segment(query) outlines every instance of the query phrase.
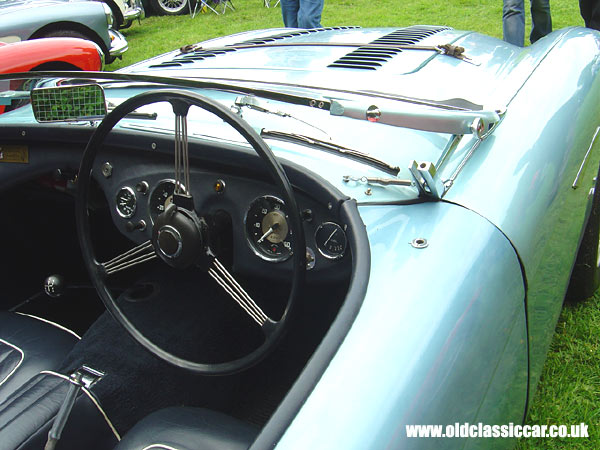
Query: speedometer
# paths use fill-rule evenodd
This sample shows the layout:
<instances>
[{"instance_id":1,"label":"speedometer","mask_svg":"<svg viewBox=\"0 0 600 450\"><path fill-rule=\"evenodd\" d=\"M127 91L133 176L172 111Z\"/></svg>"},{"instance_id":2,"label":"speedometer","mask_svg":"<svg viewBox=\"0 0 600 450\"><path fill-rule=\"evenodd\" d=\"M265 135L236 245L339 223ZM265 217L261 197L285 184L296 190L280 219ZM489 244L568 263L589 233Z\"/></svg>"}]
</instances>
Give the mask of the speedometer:
<instances>
[{"instance_id":1,"label":"speedometer","mask_svg":"<svg viewBox=\"0 0 600 450\"><path fill-rule=\"evenodd\" d=\"M272 196L263 196L254 200L251 204L246 215L245 222L246 232L248 241L251 247L256 254L263 259L270 261L283 261L289 258L293 252L293 236L288 224L288 215L285 210L285 205L283 201L276 197Z\"/></svg>"}]
</instances>

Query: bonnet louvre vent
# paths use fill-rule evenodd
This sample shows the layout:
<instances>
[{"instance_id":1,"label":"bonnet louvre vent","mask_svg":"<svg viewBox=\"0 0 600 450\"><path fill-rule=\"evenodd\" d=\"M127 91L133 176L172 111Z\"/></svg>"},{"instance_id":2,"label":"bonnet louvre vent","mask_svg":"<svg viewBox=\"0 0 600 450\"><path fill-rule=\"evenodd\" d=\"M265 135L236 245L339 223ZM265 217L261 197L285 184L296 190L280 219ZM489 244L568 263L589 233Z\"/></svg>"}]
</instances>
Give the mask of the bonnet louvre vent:
<instances>
[{"instance_id":1,"label":"bonnet louvre vent","mask_svg":"<svg viewBox=\"0 0 600 450\"><path fill-rule=\"evenodd\" d=\"M336 27L328 27L309 29L302 29L290 32L287 32L276 35L253 39L245 41L240 42L232 45L234 47L240 45L260 45L277 42L284 39L302 36L309 35L325 31L346 30L360 28L355 26L340 26Z\"/></svg>"},{"instance_id":2,"label":"bonnet louvre vent","mask_svg":"<svg viewBox=\"0 0 600 450\"><path fill-rule=\"evenodd\" d=\"M149 68L159 68L182 67L195 61L201 61L209 58L213 58L224 54L237 51L236 46L244 46L261 45L278 42L285 39L314 34L325 31L344 30L359 28L351 26L343 26L339 27L328 27L294 31L282 33L278 35L269 36L261 38L252 39L217 49L213 50L207 49L208 50L201 49L188 53L176 55L172 60L163 62L159 64L150 65Z\"/></svg>"},{"instance_id":3,"label":"bonnet louvre vent","mask_svg":"<svg viewBox=\"0 0 600 450\"><path fill-rule=\"evenodd\" d=\"M328 66L332 68L345 68L369 70L375 70L387 61L391 59L397 54L403 51L397 47L397 49L386 47L373 47L377 45L414 45L424 39L442 31L451 29L447 27L434 27L415 26L401 29L400 29L379 38L369 43L369 47L360 47L337 60Z\"/></svg>"}]
</instances>

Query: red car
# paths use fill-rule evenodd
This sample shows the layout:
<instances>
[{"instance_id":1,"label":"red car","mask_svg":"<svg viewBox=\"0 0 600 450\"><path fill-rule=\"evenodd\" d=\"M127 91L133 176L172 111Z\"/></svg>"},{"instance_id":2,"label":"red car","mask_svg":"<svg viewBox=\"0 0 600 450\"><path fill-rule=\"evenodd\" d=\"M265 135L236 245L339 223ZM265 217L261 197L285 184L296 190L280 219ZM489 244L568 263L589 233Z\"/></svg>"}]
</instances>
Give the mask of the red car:
<instances>
[{"instance_id":1,"label":"red car","mask_svg":"<svg viewBox=\"0 0 600 450\"><path fill-rule=\"evenodd\" d=\"M0 42L0 73L6 73L48 70L74 70L95 71L102 70L104 65L104 58L101 49L91 41L74 38L47 38L11 43Z\"/></svg>"},{"instance_id":2,"label":"red car","mask_svg":"<svg viewBox=\"0 0 600 450\"><path fill-rule=\"evenodd\" d=\"M9 73L35 71L70 70L97 71L104 69L104 55L101 49L92 41L75 38L45 38L12 43L0 42L0 73ZM0 104L0 115L5 111L5 106ZM10 89L17 90L18 86L11 83Z\"/></svg>"}]
</instances>

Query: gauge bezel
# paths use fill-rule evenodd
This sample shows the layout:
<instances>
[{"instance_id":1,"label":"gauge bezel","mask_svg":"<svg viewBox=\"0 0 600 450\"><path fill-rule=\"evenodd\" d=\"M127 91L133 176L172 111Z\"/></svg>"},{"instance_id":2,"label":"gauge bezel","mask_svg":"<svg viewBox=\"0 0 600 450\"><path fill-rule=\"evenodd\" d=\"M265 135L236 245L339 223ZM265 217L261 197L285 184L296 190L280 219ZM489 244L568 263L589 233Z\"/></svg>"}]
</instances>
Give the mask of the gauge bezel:
<instances>
[{"instance_id":1,"label":"gauge bezel","mask_svg":"<svg viewBox=\"0 0 600 450\"><path fill-rule=\"evenodd\" d=\"M147 203L148 209L148 213L151 224L154 225L154 222L152 214L152 207L151 202L156 189L162 184L165 183L171 183L174 187L176 183L174 179L166 178L168 179L162 179L155 183L154 185L149 193ZM181 185L182 189L184 189L185 191L185 187L182 183Z\"/></svg>"},{"instance_id":2,"label":"gauge bezel","mask_svg":"<svg viewBox=\"0 0 600 450\"><path fill-rule=\"evenodd\" d=\"M244 216L244 230L249 247L255 255L268 262L283 262L289 259L294 254L293 246L286 255L278 256L270 256L264 253L258 248L256 247L256 243L250 235L247 228L247 222L249 213L253 205L260 199L269 199L274 201L280 203L287 219L288 215L286 211L287 206L283 200L273 195L268 194L266 195L262 195L255 198L251 201Z\"/></svg>"},{"instance_id":3,"label":"gauge bezel","mask_svg":"<svg viewBox=\"0 0 600 450\"><path fill-rule=\"evenodd\" d=\"M115 196L116 203L115 207L116 211L121 218L127 219L132 218L135 213L137 209L137 196L135 192L131 187L127 186L123 186L119 188ZM118 200L122 191L126 191L133 195L134 201L132 212L128 214L123 213L119 208L119 204Z\"/></svg>"},{"instance_id":4,"label":"gauge bezel","mask_svg":"<svg viewBox=\"0 0 600 450\"><path fill-rule=\"evenodd\" d=\"M347 248L348 244L348 240L345 232L342 226L335 222L327 221L329 222L324 222L319 225L316 230L314 234L315 243L318 251L325 258L331 260L337 260L341 259L345 255ZM345 241L344 249L342 253L338 255L333 256L325 253L322 249L317 236L320 230L327 225L333 225L337 227L341 231Z\"/></svg>"}]
</instances>

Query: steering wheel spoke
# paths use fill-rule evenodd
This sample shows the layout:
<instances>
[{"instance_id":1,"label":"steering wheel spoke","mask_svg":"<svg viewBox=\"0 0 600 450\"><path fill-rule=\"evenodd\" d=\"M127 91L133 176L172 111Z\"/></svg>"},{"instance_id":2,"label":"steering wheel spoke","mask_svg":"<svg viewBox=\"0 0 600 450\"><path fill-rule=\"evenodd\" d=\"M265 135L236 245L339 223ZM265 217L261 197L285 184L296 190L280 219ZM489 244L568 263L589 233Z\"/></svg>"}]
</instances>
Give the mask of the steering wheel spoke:
<instances>
[{"instance_id":1,"label":"steering wheel spoke","mask_svg":"<svg viewBox=\"0 0 600 450\"><path fill-rule=\"evenodd\" d=\"M151 242L149 240L131 249L100 265L104 274L108 276L123 270L129 269L130 268L157 258L154 248Z\"/></svg>"},{"instance_id":2,"label":"steering wheel spoke","mask_svg":"<svg viewBox=\"0 0 600 450\"><path fill-rule=\"evenodd\" d=\"M259 326L264 327L267 322L273 322L262 310L243 288L227 270L217 258L214 258L212 263L208 271L209 274L233 299Z\"/></svg>"}]
</instances>

